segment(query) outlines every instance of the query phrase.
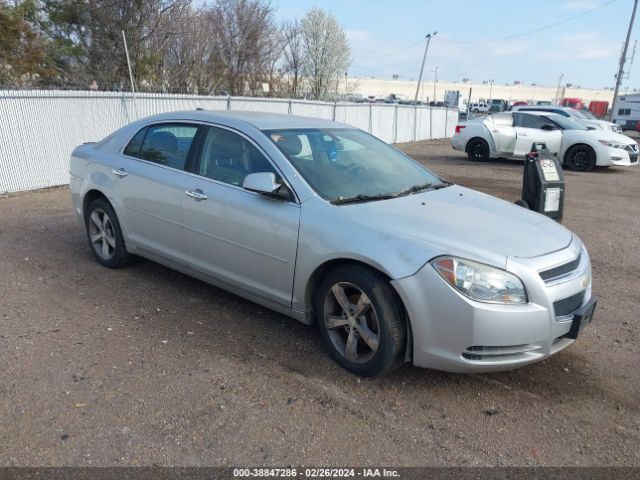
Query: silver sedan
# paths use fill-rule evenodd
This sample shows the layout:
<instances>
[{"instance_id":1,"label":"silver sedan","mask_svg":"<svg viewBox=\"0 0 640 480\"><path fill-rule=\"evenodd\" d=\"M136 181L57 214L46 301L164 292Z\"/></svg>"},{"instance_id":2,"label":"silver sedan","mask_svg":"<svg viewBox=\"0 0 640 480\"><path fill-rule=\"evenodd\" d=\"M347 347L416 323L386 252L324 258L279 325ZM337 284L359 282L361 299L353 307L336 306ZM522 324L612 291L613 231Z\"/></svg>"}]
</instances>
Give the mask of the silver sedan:
<instances>
[{"instance_id":1,"label":"silver sedan","mask_svg":"<svg viewBox=\"0 0 640 480\"><path fill-rule=\"evenodd\" d=\"M69 163L73 205L87 232L88 241L98 262L110 268L122 267L141 255L309 324L316 324L330 354L345 368L363 377L382 374L405 362L448 371L473 372L508 369L544 359L571 344L591 319L596 300L592 298L589 254L578 237L552 220L498 199L448 183L397 150L363 131L331 121L273 114L191 111L158 115L132 123L99 142L76 147Z\"/></svg>"}]
</instances>

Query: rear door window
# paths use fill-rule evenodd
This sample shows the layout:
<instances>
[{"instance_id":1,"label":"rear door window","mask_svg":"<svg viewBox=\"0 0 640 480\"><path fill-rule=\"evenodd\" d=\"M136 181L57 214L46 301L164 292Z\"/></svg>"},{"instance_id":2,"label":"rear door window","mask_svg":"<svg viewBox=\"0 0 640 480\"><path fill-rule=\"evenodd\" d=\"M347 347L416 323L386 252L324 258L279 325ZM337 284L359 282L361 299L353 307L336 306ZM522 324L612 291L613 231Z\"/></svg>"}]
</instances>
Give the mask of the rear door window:
<instances>
[{"instance_id":1,"label":"rear door window","mask_svg":"<svg viewBox=\"0 0 640 480\"><path fill-rule=\"evenodd\" d=\"M185 170L188 154L199 126L187 124L172 123L170 124L161 124L148 127L146 129L139 153L135 154L136 143L138 135L142 134L142 131L135 136L125 150L125 154L129 155L180 170ZM132 153L126 153L129 149Z\"/></svg>"}]
</instances>

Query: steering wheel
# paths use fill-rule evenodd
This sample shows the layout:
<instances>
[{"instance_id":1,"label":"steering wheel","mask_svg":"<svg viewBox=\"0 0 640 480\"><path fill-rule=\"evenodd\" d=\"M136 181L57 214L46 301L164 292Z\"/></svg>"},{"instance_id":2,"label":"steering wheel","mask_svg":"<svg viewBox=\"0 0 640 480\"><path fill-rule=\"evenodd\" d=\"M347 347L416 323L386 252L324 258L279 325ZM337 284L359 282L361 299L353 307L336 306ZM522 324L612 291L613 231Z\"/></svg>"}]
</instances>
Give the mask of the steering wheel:
<instances>
[{"instance_id":1,"label":"steering wheel","mask_svg":"<svg viewBox=\"0 0 640 480\"><path fill-rule=\"evenodd\" d=\"M356 175L364 170L364 167L361 165L356 163L352 163L346 168L345 173L349 175Z\"/></svg>"}]
</instances>

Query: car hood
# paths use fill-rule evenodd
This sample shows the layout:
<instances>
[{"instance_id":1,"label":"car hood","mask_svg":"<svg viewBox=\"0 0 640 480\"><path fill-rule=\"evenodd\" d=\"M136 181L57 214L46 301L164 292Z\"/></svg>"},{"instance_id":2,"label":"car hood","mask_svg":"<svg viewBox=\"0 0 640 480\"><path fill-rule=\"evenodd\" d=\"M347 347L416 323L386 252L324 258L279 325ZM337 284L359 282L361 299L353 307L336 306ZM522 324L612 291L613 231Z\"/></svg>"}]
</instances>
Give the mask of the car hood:
<instances>
[{"instance_id":1,"label":"car hood","mask_svg":"<svg viewBox=\"0 0 640 480\"><path fill-rule=\"evenodd\" d=\"M595 137L599 140L609 140L614 141L628 145L632 145L637 143L636 141L629 137L623 134L617 133L610 130L590 130L586 132L591 136Z\"/></svg>"},{"instance_id":2,"label":"car hood","mask_svg":"<svg viewBox=\"0 0 640 480\"><path fill-rule=\"evenodd\" d=\"M480 261L504 268L509 257L535 257L565 248L571 243L573 236L569 230L549 218L497 198L456 185L450 187L397 198L389 200L339 206L348 217L344 221L355 223L370 231L370 239L382 236L388 243L385 255L397 254L413 257L420 257L423 264L435 256L447 254L456 255Z\"/></svg>"}]
</instances>

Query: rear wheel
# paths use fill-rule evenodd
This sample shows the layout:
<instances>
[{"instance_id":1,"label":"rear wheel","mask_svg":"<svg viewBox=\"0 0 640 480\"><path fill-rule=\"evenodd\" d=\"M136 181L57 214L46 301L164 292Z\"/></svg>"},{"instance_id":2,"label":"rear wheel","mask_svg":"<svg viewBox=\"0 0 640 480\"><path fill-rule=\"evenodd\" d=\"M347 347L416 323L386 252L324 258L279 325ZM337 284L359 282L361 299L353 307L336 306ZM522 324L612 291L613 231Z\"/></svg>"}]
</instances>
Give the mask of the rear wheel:
<instances>
[{"instance_id":1,"label":"rear wheel","mask_svg":"<svg viewBox=\"0 0 640 480\"><path fill-rule=\"evenodd\" d=\"M484 139L477 137L469 141L466 148L466 152L470 160L477 161L485 161L489 160L490 151L488 143Z\"/></svg>"},{"instance_id":2,"label":"rear wheel","mask_svg":"<svg viewBox=\"0 0 640 480\"><path fill-rule=\"evenodd\" d=\"M565 156L565 161L564 163L567 168L574 171L587 171L593 169L596 163L596 155L592 148L586 145L575 145L568 150Z\"/></svg>"},{"instance_id":3,"label":"rear wheel","mask_svg":"<svg viewBox=\"0 0 640 480\"><path fill-rule=\"evenodd\" d=\"M110 268L116 268L124 266L131 262L132 256L127 252L118 220L114 210L109 202L104 198L98 198L89 204L85 213L85 223L90 246L96 258L101 264Z\"/></svg>"},{"instance_id":4,"label":"rear wheel","mask_svg":"<svg viewBox=\"0 0 640 480\"><path fill-rule=\"evenodd\" d=\"M405 343L404 319L401 308L394 292L386 279L373 270L355 265L339 267L329 273L322 281L316 293L315 311L317 324L322 338L331 355L341 366L358 375L367 377L383 374L402 364L401 354Z\"/></svg>"}]
</instances>

